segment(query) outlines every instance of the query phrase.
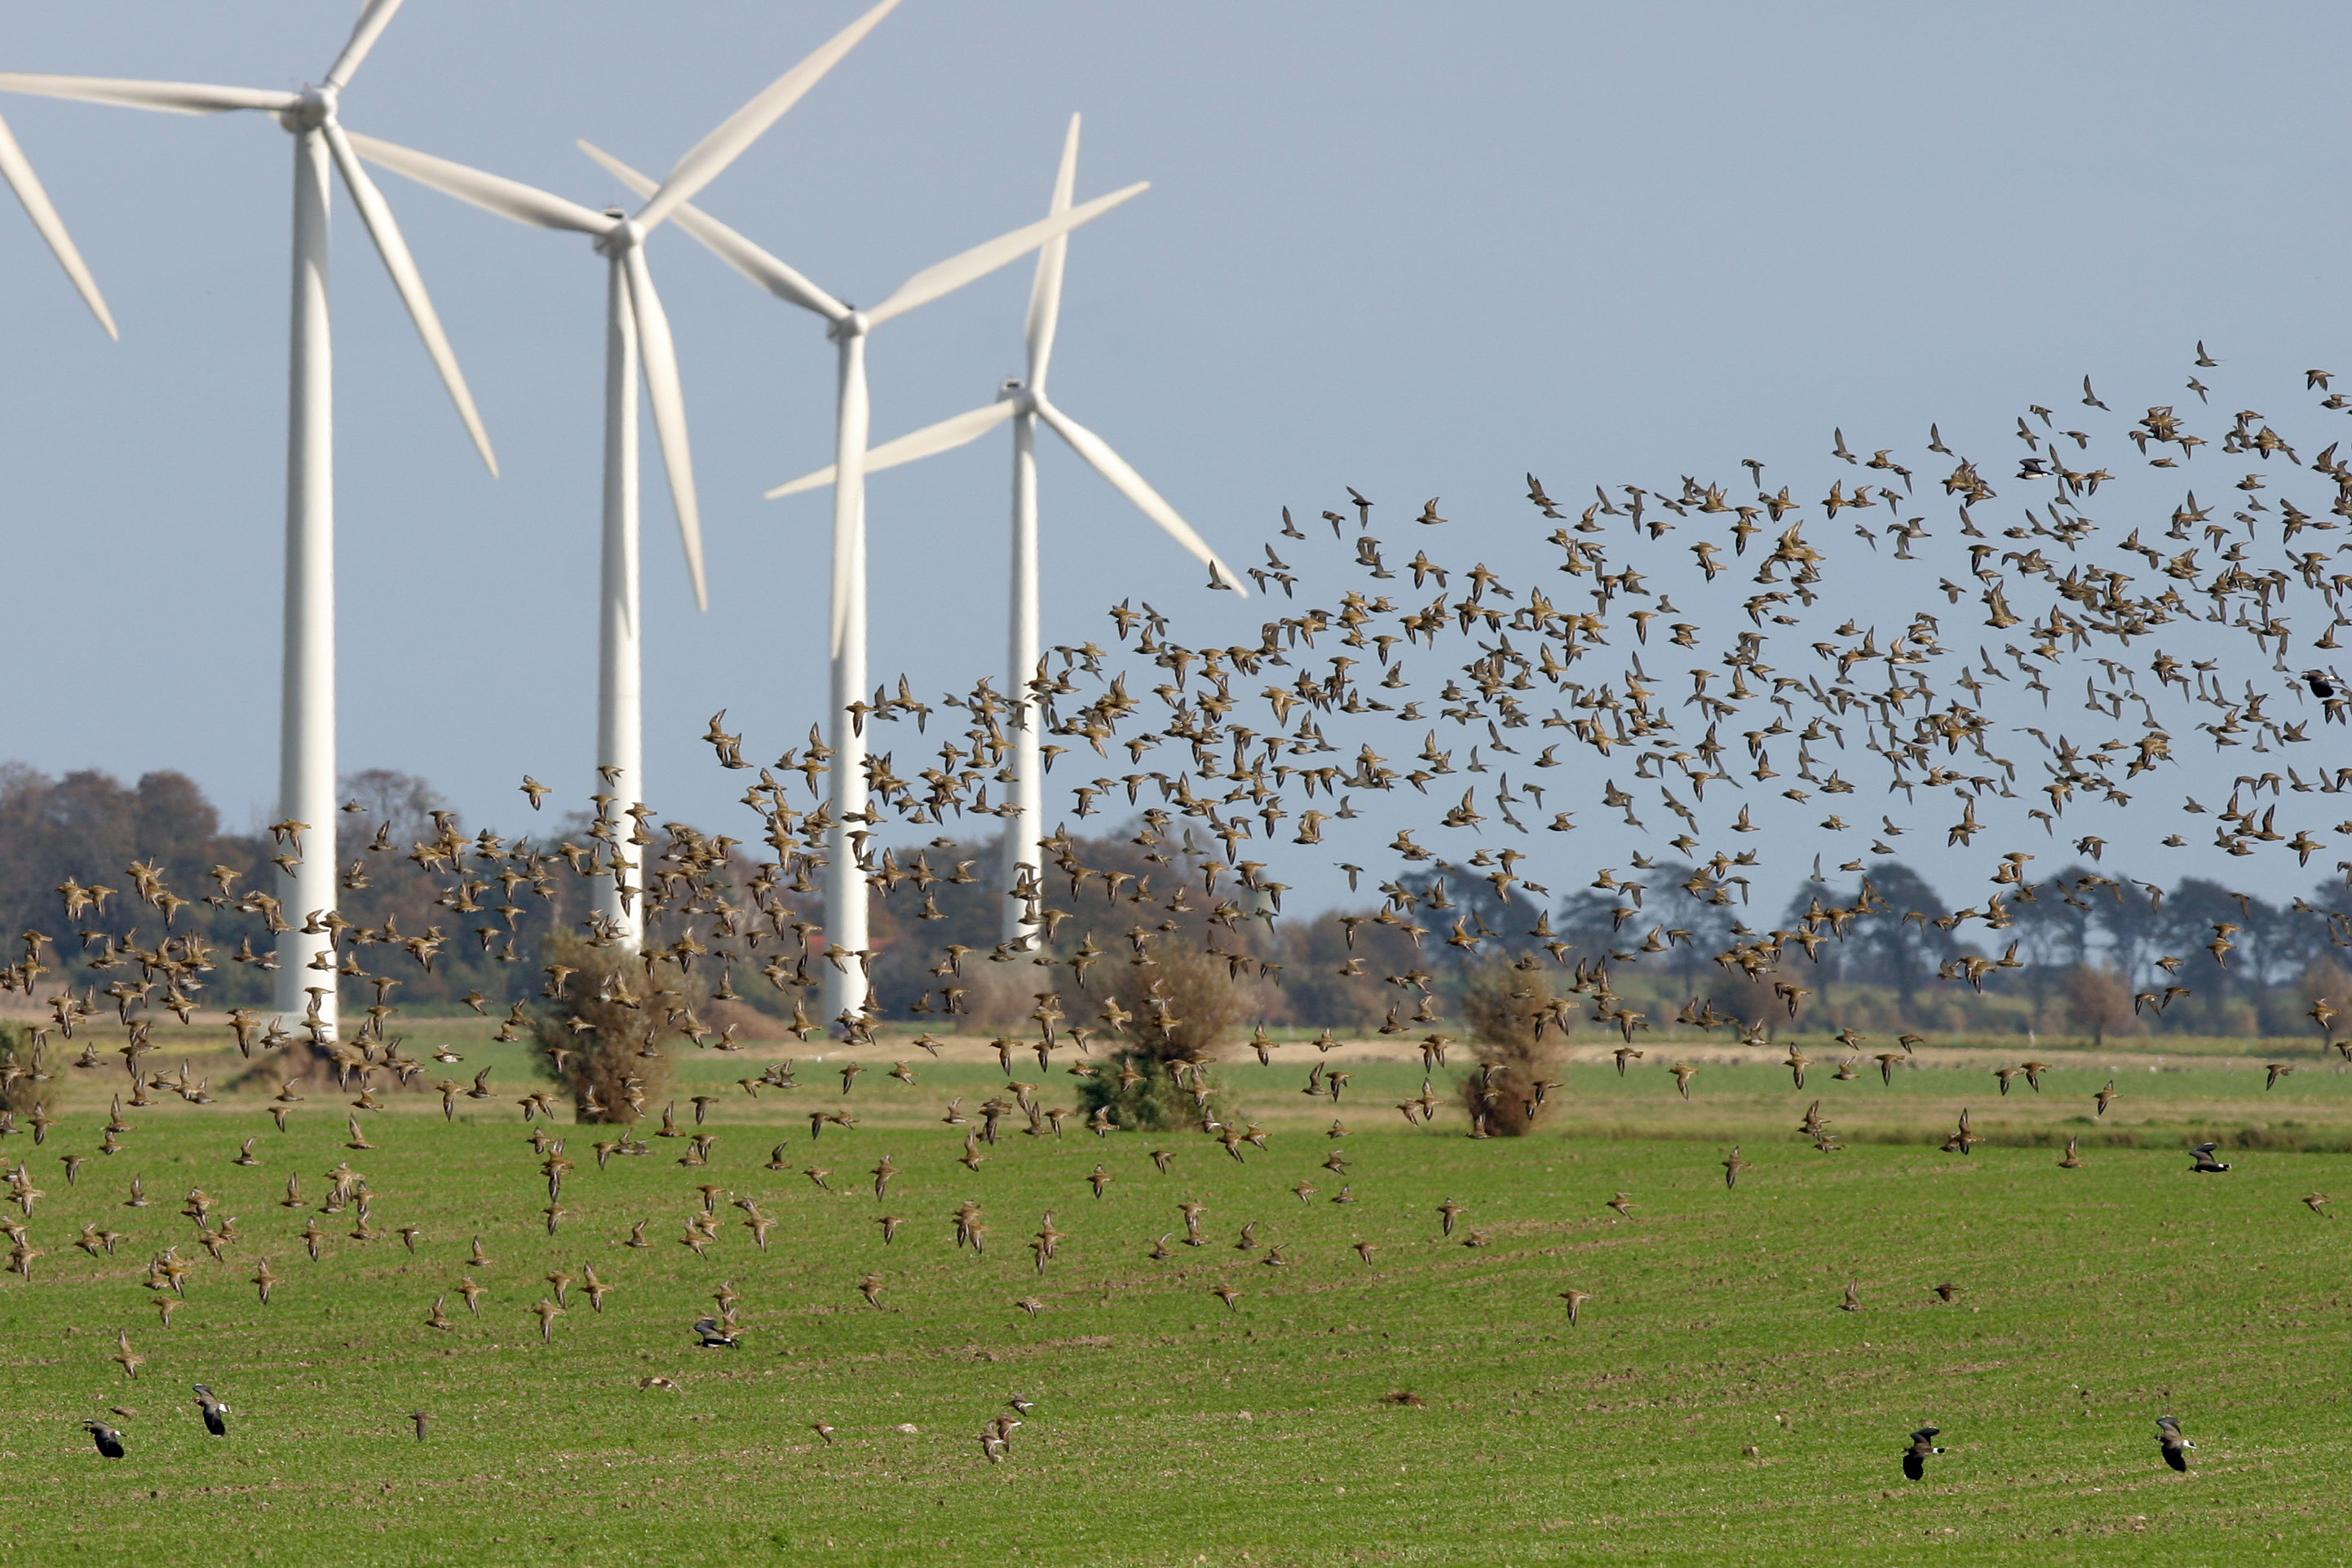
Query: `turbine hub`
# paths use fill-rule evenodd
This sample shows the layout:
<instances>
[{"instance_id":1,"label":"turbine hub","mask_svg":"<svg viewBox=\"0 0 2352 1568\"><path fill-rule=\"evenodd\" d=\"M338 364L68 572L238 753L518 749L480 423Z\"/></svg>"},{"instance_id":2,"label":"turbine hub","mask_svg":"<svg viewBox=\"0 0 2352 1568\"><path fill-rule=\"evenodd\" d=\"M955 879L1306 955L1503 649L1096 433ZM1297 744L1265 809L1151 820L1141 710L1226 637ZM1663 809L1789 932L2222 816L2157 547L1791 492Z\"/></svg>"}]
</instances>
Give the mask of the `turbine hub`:
<instances>
[{"instance_id":1,"label":"turbine hub","mask_svg":"<svg viewBox=\"0 0 2352 1568\"><path fill-rule=\"evenodd\" d=\"M633 219L608 209L616 220L613 227L596 240L594 248L609 257L618 257L627 250L641 246L646 236L645 230Z\"/></svg>"},{"instance_id":2,"label":"turbine hub","mask_svg":"<svg viewBox=\"0 0 2352 1568\"><path fill-rule=\"evenodd\" d=\"M340 95L332 86L319 85L303 88L296 104L279 113L281 125L290 131L316 130L334 119Z\"/></svg>"}]
</instances>

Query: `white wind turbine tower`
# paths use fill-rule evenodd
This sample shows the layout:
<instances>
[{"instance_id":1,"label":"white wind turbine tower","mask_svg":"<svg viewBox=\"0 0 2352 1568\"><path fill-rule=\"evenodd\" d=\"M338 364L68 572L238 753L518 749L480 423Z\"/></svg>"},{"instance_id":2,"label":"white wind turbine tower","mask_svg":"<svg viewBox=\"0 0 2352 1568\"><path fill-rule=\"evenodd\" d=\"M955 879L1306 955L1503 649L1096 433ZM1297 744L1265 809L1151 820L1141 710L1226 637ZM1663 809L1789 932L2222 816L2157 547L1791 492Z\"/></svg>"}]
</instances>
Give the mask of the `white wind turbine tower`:
<instances>
[{"instance_id":1,"label":"white wind turbine tower","mask_svg":"<svg viewBox=\"0 0 2352 1568\"><path fill-rule=\"evenodd\" d=\"M1139 183L997 237L917 273L875 308L862 311L835 298L745 237L688 204L673 213L679 225L728 263L781 298L824 317L838 350L836 483L833 520L830 637L831 805L824 929L829 947L863 956L869 946L866 878L856 853L867 834L866 742L862 717L850 708L866 695L866 567L864 462L870 426L864 340L873 328L986 276L1149 188ZM836 1019L862 1015L869 989L861 963L844 962L829 976L825 1013ZM583 141L583 150L635 192L651 191L653 181Z\"/></svg>"},{"instance_id":2,"label":"white wind turbine tower","mask_svg":"<svg viewBox=\"0 0 2352 1568\"><path fill-rule=\"evenodd\" d=\"M872 473L964 445L1009 419L1013 423L1013 449L1008 692L1013 708L1012 803L1020 809L1005 832L1003 873L1006 889L1042 873L1045 863L1041 722L1028 694L1040 660L1035 427L1041 418L1080 456L1195 558L1211 568L1212 579L1246 598L1248 591L1194 529L1107 443L1046 401L1045 386L1056 331L1067 243L1066 233L1048 241L1040 252L1026 319L1027 377L1003 385L995 402L870 449L864 455L864 470ZM1072 116L1050 209L1056 215L1070 209L1081 119ZM1023 939L1034 932L1022 903L1008 901L1003 929L1008 939ZM836 470L829 466L767 492L773 498L832 483Z\"/></svg>"},{"instance_id":3,"label":"white wind turbine tower","mask_svg":"<svg viewBox=\"0 0 2352 1568\"><path fill-rule=\"evenodd\" d=\"M277 1008L280 1015L303 1013L316 996L316 1024L325 1035L335 1031L337 1013L331 932L310 915L333 909L337 889L334 833L336 784L331 356L329 298L331 163L340 173L478 451L495 476L496 460L446 335L388 205L363 170L339 120L340 96L395 13L401 0L367 0L346 44L322 82L296 92L176 82L0 72L0 90L197 115L245 109L272 113L295 140L284 640L279 802L281 843L292 852L276 882L287 925L278 942Z\"/></svg>"},{"instance_id":4,"label":"white wind turbine tower","mask_svg":"<svg viewBox=\"0 0 2352 1568\"><path fill-rule=\"evenodd\" d=\"M660 191L632 221L616 210L601 214L513 181L368 137L352 138L362 158L520 224L591 235L608 271L597 747L600 792L612 795L623 808L644 800L639 552L639 447L637 383L642 370L698 609L708 609L697 500L674 343L643 252L645 237L677 206L712 180L791 108L899 3L884 0L775 81L681 159ZM629 952L641 945L644 923L638 868L620 841L610 846L611 877L598 883L596 908Z\"/></svg>"},{"instance_id":5,"label":"white wind turbine tower","mask_svg":"<svg viewBox=\"0 0 2352 1568\"><path fill-rule=\"evenodd\" d=\"M27 214L85 302L111 338L119 340L118 329L95 281L33 168L4 120L0 120L0 177L5 177L16 193Z\"/></svg>"}]
</instances>

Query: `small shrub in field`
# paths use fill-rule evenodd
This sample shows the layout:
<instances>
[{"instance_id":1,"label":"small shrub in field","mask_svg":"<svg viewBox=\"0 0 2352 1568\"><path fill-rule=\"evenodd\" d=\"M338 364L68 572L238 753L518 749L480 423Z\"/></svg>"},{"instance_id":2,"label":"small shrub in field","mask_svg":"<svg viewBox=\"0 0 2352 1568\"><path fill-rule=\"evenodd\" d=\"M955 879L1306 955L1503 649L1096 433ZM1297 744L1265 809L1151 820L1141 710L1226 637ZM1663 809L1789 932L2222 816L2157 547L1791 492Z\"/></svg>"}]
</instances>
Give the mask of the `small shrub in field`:
<instances>
[{"instance_id":1,"label":"small shrub in field","mask_svg":"<svg viewBox=\"0 0 2352 1568\"><path fill-rule=\"evenodd\" d=\"M1197 1120L1205 1113L1223 1113L1210 1068L1183 1065L1211 1062L1241 1034L1244 1021L1265 1009L1262 982L1236 981L1225 962L1202 952L1172 946L1159 952L1152 966L1123 966L1109 988L1114 1003L1128 1015L1122 1040L1112 1045L1097 1076L1080 1082L1080 1104L1090 1115L1097 1106L1108 1105L1119 1125L1135 1128L1164 1128Z\"/></svg>"},{"instance_id":2,"label":"small shrub in field","mask_svg":"<svg viewBox=\"0 0 2352 1568\"><path fill-rule=\"evenodd\" d=\"M1478 1069L1462 1078L1459 1090L1475 1125L1494 1135L1524 1135L1549 1105L1538 1097L1538 1084L1549 1084L1559 1065L1568 1009L1556 1009L1549 976L1541 967L1521 968L1512 961L1496 956L1466 973L1459 1009L1471 1036Z\"/></svg>"},{"instance_id":3,"label":"small shrub in field","mask_svg":"<svg viewBox=\"0 0 2352 1568\"><path fill-rule=\"evenodd\" d=\"M672 1081L674 1042L666 1047L660 1042L677 1034L672 1013L690 1009L698 999L699 985L669 960L651 963L615 946L593 947L570 932L551 936L541 949L548 964L570 967L558 996L542 999L531 1019L532 1040L541 1052L541 1066L572 1098L581 1123L632 1122L663 1103Z\"/></svg>"},{"instance_id":4,"label":"small shrub in field","mask_svg":"<svg viewBox=\"0 0 2352 1568\"><path fill-rule=\"evenodd\" d=\"M43 1084L36 1081L35 1072L47 1071L46 1048L33 1043L34 1030L0 1023L0 1107L17 1113L29 1113L42 1097Z\"/></svg>"}]
</instances>

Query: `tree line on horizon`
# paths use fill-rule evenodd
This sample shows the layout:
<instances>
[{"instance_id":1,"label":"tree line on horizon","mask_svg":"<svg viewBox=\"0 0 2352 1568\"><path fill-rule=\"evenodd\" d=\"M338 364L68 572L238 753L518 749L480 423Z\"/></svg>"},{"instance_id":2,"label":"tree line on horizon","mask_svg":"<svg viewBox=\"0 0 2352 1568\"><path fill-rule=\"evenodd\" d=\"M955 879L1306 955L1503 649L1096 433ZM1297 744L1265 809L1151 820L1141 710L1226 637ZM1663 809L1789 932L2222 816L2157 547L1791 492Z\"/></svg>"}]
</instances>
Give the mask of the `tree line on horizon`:
<instances>
[{"instance_id":1,"label":"tree line on horizon","mask_svg":"<svg viewBox=\"0 0 2352 1568\"><path fill-rule=\"evenodd\" d=\"M1845 883L1807 882L1771 923L1692 866L1664 860L1542 903L1492 869L1435 862L1329 912L1277 908L1156 811L1073 846L1094 874L1074 888L1050 866L1042 878L1045 946L1067 959L1073 930L1119 931L1125 907L1187 884L1192 906L1173 915L1159 904L1080 971L1081 998L1002 941L995 838L893 845L877 855L871 972L886 1016L939 1030L1017 1030L1043 1006L1090 1029L1099 996L1132 1010L1187 968L1191 993L1229 1030L1258 1024L1422 1038L1512 973L1545 976L1542 994L1561 1030L1658 1030L1680 1024L1895 1033L2289 1036L2315 1030L2307 1012L2321 996L2352 1010L2351 927L2332 882L2279 905L2190 876L2170 889L2084 864L2004 887L1965 923L1910 866L1887 859ZM167 933L200 938L209 950L202 1008L269 1007L267 950L235 896L272 881L271 835L232 831L193 779L164 769L126 784L98 769L51 775L0 763L0 913L21 966L39 932L41 974L23 1000L38 1004L61 985L93 992L139 978L138 951ZM412 1019L462 1010L469 995L489 1014L538 997L550 934L575 928L588 904L576 879L558 873L520 894L537 918L504 922L478 909L457 914L450 872L414 854L416 843L466 832L459 817L422 778L379 768L346 776L337 836L342 915L386 934L440 936L431 967L405 967L394 1001ZM709 984L724 1000L777 1019L793 1015L792 996L760 978L779 956L714 944ZM170 907L120 894L68 924L57 890L67 883L126 889L149 873L175 894ZM1776 935L1789 954L1810 949L1811 961L1766 981L1712 957ZM1574 1005L1574 980L1603 966L1607 998L1633 1019L1591 1019ZM553 816L535 841L551 858L585 823ZM739 848L740 884L757 873Z\"/></svg>"}]
</instances>

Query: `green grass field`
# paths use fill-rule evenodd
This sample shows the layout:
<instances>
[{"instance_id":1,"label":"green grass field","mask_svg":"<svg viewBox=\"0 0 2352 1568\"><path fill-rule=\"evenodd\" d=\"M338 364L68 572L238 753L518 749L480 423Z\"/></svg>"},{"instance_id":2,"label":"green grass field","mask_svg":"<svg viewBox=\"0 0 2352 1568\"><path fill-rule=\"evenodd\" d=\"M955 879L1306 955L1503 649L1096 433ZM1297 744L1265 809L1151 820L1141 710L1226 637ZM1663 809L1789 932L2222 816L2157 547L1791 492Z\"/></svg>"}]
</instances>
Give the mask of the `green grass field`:
<instances>
[{"instance_id":1,"label":"green grass field","mask_svg":"<svg viewBox=\"0 0 2352 1568\"><path fill-rule=\"evenodd\" d=\"M2006 1100L1966 1055L1881 1082L1808 1082L1759 1063L1706 1067L1681 1102L1656 1051L1623 1080L1604 1065L1571 1066L1556 1127L1526 1139L1469 1141L1457 1109L1414 1131L1391 1107L1421 1084L1418 1065L1363 1061L1339 1107L1352 1135L1328 1140L1329 1104L1298 1095L1309 1051L1226 1074L1272 1145L1240 1165L1194 1133L1005 1136L976 1174L938 1114L951 1093L971 1107L1004 1082L992 1061L917 1061L917 1086L889 1082L884 1051L851 1093L803 1046L797 1092L720 1101L710 1167L680 1168L681 1141L602 1169L572 1127L560 1231L513 1096L528 1085L520 1053L452 1025L449 1037L507 1092L447 1125L429 1095L366 1119L373 1150L346 1150L344 1096L317 1088L280 1136L253 1091L133 1112L121 1154L94 1155L118 1073L61 1073L47 1144L0 1143L37 1185L30 1280L0 1275L7 1377L0 1388L0 1561L32 1563L1519 1563L1576 1559L1895 1562L1933 1547L1971 1561L2334 1562L2349 1556L2336 1468L2352 1430L2341 1389L2352 1312L2340 1224L2297 1201L2341 1183L2341 1155L2237 1146L2229 1176L2192 1177L2177 1145L2205 1126L2252 1144L2352 1133L2352 1079L2313 1060L2269 1092L2257 1062L2087 1053ZM298 1237L342 1159L366 1176L378 1241L350 1240L352 1214L325 1216L325 1260L310 1263ZM687 1328L724 1280L740 1295L741 1350L698 1351ZM148 1258L173 1242L196 1266L168 1330L141 1282ZM546 1344L531 1305L589 1262L614 1289L599 1314L576 1285ZM242 1235L215 1264L178 1209L201 1186ZM1038 1402L1001 1467L985 1463L975 1434L1015 1394ZM678 1241L704 1182L723 1183L721 1239L701 1259ZM1961 1103L1999 1139L1963 1159L1928 1146ZM1932 1420L1952 1450L1910 1484L1895 1458L1911 1428ZM2159 1464L2153 1418L2172 1412L2200 1446L2187 1477ZM187 1392L203 1380L235 1406L227 1438L205 1436ZM1817 1155L1793 1124L1815 1097L1852 1147ZM953 1246L951 1213L967 1197L985 1206L986 1256ZM742 1075L746 1056L689 1061L679 1097ZM474 1237L490 1255L478 1319L457 1291ZM94 1415L123 1430L131 1457L101 1460L77 1423ZM780 1222L761 1252L726 1202L751 1197ZM1066 1239L1041 1278L1025 1246L1048 1208ZM861 1125L810 1141L806 1110L848 1105ZM112 1260L73 1249L84 1222L126 1233ZM2071 1125L2108 1075L2126 1092L2105 1120ZM878 1204L865 1173L887 1152L904 1171ZM1181 1246L1183 1199L1204 1203L1202 1248ZM146 1362L133 1382L110 1359L123 1329ZM1752 1165L1729 1192L1717 1165L1736 1138ZM247 1281L265 1256L282 1280L266 1309ZM2060 1170L2052 1146L2081 1134L2086 1168ZM887 1281L878 1312L856 1289L870 1270ZM1085 1179L1099 1160L1117 1178L1098 1201ZM1570 1329L1559 1291L1593 1292ZM1636 1203L1630 1221L1601 1207L1621 1187ZM279 1207L290 1174L313 1207ZM58 1155L93 1154L69 1186ZM424 1324L444 1291L454 1331ZM1449 1240L1435 1207L1466 1206ZM152 1207L122 1207L135 1173Z\"/></svg>"}]
</instances>

